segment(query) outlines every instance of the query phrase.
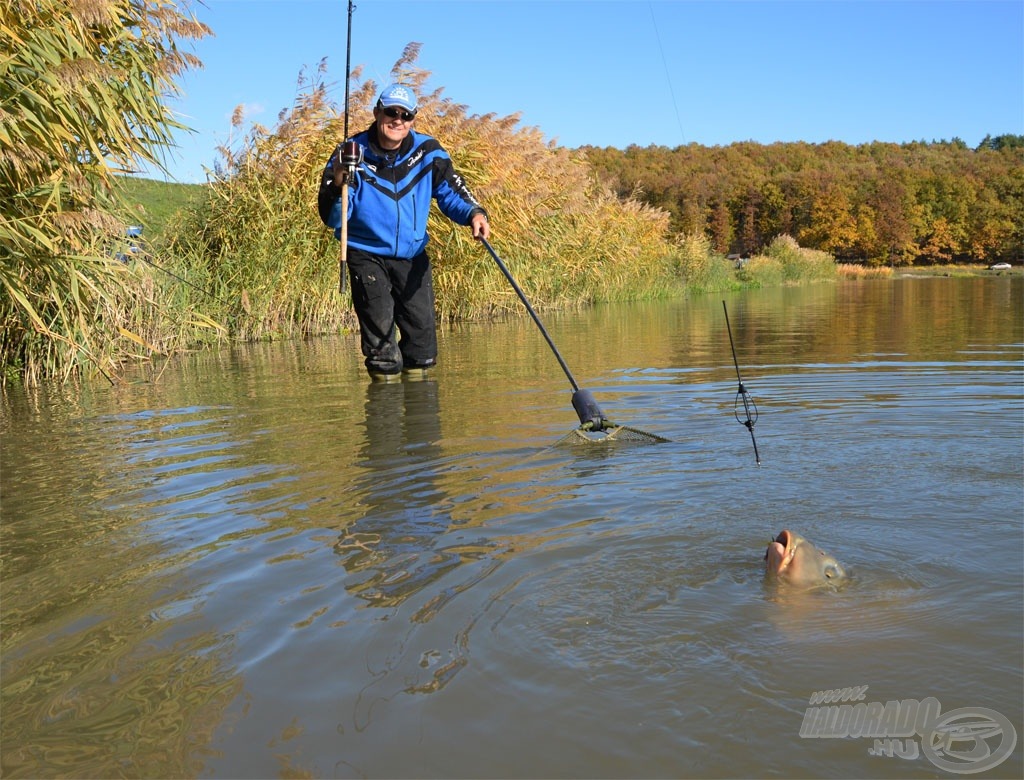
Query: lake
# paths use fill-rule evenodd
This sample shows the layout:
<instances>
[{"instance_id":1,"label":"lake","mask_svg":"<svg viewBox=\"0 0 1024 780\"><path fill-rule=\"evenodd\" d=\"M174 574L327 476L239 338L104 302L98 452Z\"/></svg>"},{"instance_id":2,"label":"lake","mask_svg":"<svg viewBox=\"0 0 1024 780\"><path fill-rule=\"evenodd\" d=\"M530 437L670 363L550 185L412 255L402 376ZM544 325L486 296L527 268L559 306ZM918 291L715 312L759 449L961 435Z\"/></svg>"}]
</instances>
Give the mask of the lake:
<instances>
[{"instance_id":1,"label":"lake","mask_svg":"<svg viewBox=\"0 0 1024 780\"><path fill-rule=\"evenodd\" d=\"M0 417L2 612L0 769L5 777L887 777L1024 777L1024 279L1002 277L844 282L540 314L578 384L590 391L611 420L669 440L573 442L572 387L532 320L444 328L439 365L427 381L373 385L364 374L356 336L230 348L135 368L123 383L11 393ZM836 555L852 575L844 588L800 591L764 581L763 558L769 539L788 527ZM724 296L744 386L756 406L757 465L750 433L736 418L738 381L723 310Z\"/></svg>"}]
</instances>

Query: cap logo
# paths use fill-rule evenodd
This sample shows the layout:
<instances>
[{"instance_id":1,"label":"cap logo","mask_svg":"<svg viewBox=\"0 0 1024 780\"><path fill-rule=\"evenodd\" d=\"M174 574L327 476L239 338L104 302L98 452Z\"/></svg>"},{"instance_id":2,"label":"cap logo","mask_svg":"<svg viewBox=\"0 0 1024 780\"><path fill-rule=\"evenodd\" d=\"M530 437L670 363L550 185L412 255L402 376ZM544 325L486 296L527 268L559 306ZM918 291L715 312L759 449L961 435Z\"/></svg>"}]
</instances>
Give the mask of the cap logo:
<instances>
[{"instance_id":1,"label":"cap logo","mask_svg":"<svg viewBox=\"0 0 1024 780\"><path fill-rule=\"evenodd\" d=\"M399 86L399 87L394 88L389 92L388 97L392 99L405 101L411 104L412 102L412 95L403 87Z\"/></svg>"}]
</instances>

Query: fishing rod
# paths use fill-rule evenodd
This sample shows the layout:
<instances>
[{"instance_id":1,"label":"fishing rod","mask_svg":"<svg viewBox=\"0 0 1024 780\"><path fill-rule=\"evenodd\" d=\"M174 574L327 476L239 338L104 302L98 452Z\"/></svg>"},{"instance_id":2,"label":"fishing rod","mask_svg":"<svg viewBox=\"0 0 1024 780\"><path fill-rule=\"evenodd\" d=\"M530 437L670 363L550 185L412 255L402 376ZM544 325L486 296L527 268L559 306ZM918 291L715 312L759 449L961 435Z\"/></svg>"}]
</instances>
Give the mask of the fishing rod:
<instances>
[{"instance_id":1,"label":"fishing rod","mask_svg":"<svg viewBox=\"0 0 1024 780\"><path fill-rule=\"evenodd\" d=\"M748 429L752 442L757 465L761 466L761 462L754 433L754 426L758 418L756 405L744 386L741 376L730 326L726 304L723 299L723 306L733 359L738 381L738 388L734 408L734 414L737 420ZM741 419L738 411L740 399L742 401L746 417L745 421Z\"/></svg>"},{"instance_id":2,"label":"fishing rod","mask_svg":"<svg viewBox=\"0 0 1024 780\"><path fill-rule=\"evenodd\" d=\"M339 293L344 295L347 288L347 250L348 226L349 184L361 159L361 151L358 144L349 140L350 61L351 54L352 19L355 6L352 0L348 0L347 9L346 61L345 68L344 138L336 152L336 160L342 167L342 197L339 269Z\"/></svg>"}]
</instances>

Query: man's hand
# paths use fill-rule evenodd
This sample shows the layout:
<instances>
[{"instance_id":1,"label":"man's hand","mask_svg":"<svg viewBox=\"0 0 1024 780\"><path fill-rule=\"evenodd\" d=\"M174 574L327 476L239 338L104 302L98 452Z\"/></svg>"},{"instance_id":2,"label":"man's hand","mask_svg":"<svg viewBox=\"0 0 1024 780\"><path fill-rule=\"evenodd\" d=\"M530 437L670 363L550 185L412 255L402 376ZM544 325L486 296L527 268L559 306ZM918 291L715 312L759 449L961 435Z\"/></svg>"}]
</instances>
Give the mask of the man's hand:
<instances>
[{"instance_id":1,"label":"man's hand","mask_svg":"<svg viewBox=\"0 0 1024 780\"><path fill-rule=\"evenodd\" d=\"M352 187L355 182L355 171L363 159L363 148L353 141L347 141L339 145L332 160L332 166L334 177L334 185L340 189L346 182Z\"/></svg>"},{"instance_id":2,"label":"man's hand","mask_svg":"<svg viewBox=\"0 0 1024 780\"><path fill-rule=\"evenodd\" d=\"M481 213L476 213L471 219L472 235L474 239L481 239L488 240L490 236L490 230L489 223L485 214Z\"/></svg>"},{"instance_id":3,"label":"man's hand","mask_svg":"<svg viewBox=\"0 0 1024 780\"><path fill-rule=\"evenodd\" d=\"M341 163L341 162L337 155L332 162L333 176L334 186L339 189L348 181L348 172Z\"/></svg>"}]
</instances>

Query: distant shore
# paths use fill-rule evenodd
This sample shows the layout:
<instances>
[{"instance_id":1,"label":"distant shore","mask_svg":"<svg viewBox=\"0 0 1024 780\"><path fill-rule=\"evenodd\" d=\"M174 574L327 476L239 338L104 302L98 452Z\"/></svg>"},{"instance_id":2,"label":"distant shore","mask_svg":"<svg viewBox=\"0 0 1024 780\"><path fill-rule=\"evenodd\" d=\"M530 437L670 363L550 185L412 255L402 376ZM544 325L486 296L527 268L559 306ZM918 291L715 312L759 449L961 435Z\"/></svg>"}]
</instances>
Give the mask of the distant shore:
<instances>
[{"instance_id":1,"label":"distant shore","mask_svg":"<svg viewBox=\"0 0 1024 780\"><path fill-rule=\"evenodd\" d=\"M894 276L907 277L927 276L932 277L936 276L951 277L978 276L1019 276L1024 275L1024 264L1014 265L1009 269L992 270L987 265L977 264L961 265L923 266L901 267L894 269Z\"/></svg>"},{"instance_id":2,"label":"distant shore","mask_svg":"<svg viewBox=\"0 0 1024 780\"><path fill-rule=\"evenodd\" d=\"M865 266L854 264L838 263L838 279L884 279L926 277L948 277L952 278L975 277L1024 276L1024 263L1014 265L1009 269L992 269L986 264L937 265L927 266Z\"/></svg>"}]
</instances>

